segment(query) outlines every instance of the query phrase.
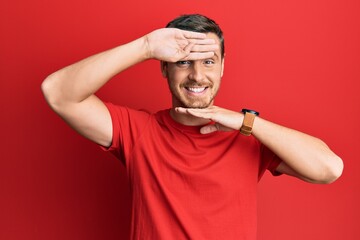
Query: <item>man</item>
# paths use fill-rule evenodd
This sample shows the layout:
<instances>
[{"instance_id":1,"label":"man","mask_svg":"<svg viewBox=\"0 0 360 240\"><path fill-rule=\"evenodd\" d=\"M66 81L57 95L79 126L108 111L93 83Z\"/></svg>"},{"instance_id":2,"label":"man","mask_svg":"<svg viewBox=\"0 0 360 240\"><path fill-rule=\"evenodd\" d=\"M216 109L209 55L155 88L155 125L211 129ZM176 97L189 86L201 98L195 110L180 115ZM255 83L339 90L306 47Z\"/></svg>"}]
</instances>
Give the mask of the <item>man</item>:
<instances>
[{"instance_id":1,"label":"man","mask_svg":"<svg viewBox=\"0 0 360 240\"><path fill-rule=\"evenodd\" d=\"M126 166L132 194L132 216L131 239L256 239L256 184L266 169L270 170L273 174L287 174L312 183L331 183L341 175L343 167L342 160L337 156L320 140L300 132L283 127L259 117L255 111L247 110L236 112L214 106L214 100L219 88L224 69L224 42L221 29L213 20L201 15L184 15L172 21L163 29L159 29L129 43L90 57L56 72L48 77L42 84L42 89L49 104L68 124L81 134L115 154ZM130 67L148 59L156 59L161 61L162 75L167 78L172 97L172 108L151 114L103 102L93 94L115 75Z\"/></svg>"}]
</instances>

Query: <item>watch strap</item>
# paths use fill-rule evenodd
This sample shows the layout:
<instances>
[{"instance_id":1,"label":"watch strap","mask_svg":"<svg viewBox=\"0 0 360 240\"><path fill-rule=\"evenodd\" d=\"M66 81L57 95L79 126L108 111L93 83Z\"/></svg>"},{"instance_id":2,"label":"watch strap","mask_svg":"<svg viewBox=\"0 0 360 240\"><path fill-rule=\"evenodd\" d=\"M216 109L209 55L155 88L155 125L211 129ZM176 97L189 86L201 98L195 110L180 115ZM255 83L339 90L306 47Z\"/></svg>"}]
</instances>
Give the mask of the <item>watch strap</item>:
<instances>
[{"instance_id":1,"label":"watch strap","mask_svg":"<svg viewBox=\"0 0 360 240\"><path fill-rule=\"evenodd\" d=\"M244 114L244 118L243 123L240 129L240 133L246 136L250 136L252 132L253 125L255 118L255 117L259 115L259 113L253 110L243 109L242 111Z\"/></svg>"}]
</instances>

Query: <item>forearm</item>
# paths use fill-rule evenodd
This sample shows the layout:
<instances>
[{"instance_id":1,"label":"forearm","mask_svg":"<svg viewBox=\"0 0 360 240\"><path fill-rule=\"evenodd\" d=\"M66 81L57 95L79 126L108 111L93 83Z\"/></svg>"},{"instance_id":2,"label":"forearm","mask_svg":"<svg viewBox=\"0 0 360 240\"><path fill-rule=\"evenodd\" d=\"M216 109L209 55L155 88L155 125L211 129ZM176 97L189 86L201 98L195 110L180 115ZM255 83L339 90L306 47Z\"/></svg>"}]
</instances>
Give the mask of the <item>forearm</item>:
<instances>
[{"instance_id":1,"label":"forearm","mask_svg":"<svg viewBox=\"0 0 360 240\"><path fill-rule=\"evenodd\" d=\"M86 99L93 94L114 76L129 67L147 59L147 50L145 38L143 37L129 43L100 53L87 58L60 70L52 74L46 78L42 85L43 92L49 103L55 105L69 102L74 103L80 102Z\"/></svg>"},{"instance_id":2,"label":"forearm","mask_svg":"<svg viewBox=\"0 0 360 240\"><path fill-rule=\"evenodd\" d=\"M309 182L318 183L329 183L335 180L341 175L343 168L343 163L341 159L329 149L327 145L319 139L292 129L286 128L256 116L251 133L263 144L267 147L281 159L283 160L284 164L280 164L277 170L283 173L297 177ZM244 120L244 115L241 113L214 106L205 109L177 108L175 109L178 114L185 114L194 118L199 118L211 120L216 124L210 124L201 128L200 133L207 134L216 131L220 131L239 130Z\"/></svg>"},{"instance_id":3,"label":"forearm","mask_svg":"<svg viewBox=\"0 0 360 240\"><path fill-rule=\"evenodd\" d=\"M253 135L285 162L287 166L288 166L297 173L296 175L301 178L310 182L324 183L328 183L333 181L341 175L343 167L342 160L337 155L332 152L324 142L319 139L295 130L284 127L270 122L261 118L256 118L253 128Z\"/></svg>"}]
</instances>

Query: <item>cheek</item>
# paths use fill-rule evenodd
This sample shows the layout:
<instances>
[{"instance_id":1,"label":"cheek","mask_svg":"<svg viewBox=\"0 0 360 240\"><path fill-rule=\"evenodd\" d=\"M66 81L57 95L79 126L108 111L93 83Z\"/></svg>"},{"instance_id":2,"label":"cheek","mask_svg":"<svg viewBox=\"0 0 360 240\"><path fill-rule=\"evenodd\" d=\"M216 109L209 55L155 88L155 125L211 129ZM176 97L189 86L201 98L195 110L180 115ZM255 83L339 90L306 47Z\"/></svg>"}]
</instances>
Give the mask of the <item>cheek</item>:
<instances>
[{"instance_id":1,"label":"cheek","mask_svg":"<svg viewBox=\"0 0 360 240\"><path fill-rule=\"evenodd\" d=\"M184 71L169 71L168 74L168 81L173 84L178 84L185 80L187 77L187 73Z\"/></svg>"},{"instance_id":2,"label":"cheek","mask_svg":"<svg viewBox=\"0 0 360 240\"><path fill-rule=\"evenodd\" d=\"M215 69L217 70L210 71L206 74L207 78L213 81L213 83L217 84L217 83L221 81L222 74L221 69Z\"/></svg>"}]
</instances>

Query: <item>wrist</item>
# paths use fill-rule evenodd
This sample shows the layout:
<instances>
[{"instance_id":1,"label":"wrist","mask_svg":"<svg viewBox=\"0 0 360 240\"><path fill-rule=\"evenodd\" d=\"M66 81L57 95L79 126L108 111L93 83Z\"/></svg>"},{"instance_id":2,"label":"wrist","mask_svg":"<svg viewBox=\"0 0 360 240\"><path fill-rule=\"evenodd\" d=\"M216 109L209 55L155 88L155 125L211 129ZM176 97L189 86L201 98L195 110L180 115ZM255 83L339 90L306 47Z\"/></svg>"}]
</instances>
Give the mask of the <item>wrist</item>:
<instances>
[{"instance_id":1,"label":"wrist","mask_svg":"<svg viewBox=\"0 0 360 240\"><path fill-rule=\"evenodd\" d=\"M141 39L142 40L142 44L143 54L144 60L147 60L152 58L151 50L148 37L148 34L144 35Z\"/></svg>"}]
</instances>

